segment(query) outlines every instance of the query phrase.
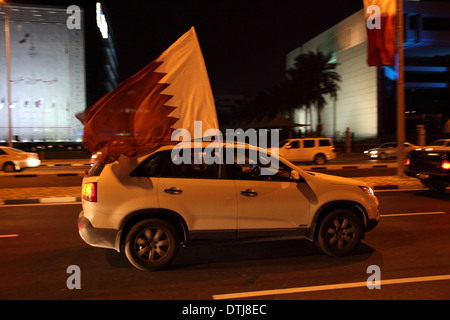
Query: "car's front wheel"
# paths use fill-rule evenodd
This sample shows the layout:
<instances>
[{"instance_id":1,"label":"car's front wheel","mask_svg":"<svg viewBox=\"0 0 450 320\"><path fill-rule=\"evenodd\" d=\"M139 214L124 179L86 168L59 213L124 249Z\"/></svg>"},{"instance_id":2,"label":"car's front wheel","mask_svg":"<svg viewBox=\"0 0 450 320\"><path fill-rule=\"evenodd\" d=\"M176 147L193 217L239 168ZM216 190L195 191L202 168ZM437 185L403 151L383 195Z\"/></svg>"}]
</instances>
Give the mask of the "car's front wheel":
<instances>
[{"instance_id":1,"label":"car's front wheel","mask_svg":"<svg viewBox=\"0 0 450 320\"><path fill-rule=\"evenodd\" d=\"M138 223L130 229L126 238L124 247L126 256L132 265L139 269L146 271L153 271L167 267L177 255L179 248L179 244L177 232L171 224L166 221L158 219L146 219Z\"/></svg>"},{"instance_id":2,"label":"car's front wheel","mask_svg":"<svg viewBox=\"0 0 450 320\"><path fill-rule=\"evenodd\" d=\"M324 218L320 225L317 241L318 245L323 252L331 256L343 256L348 254L355 250L360 243L363 236L363 226L361 221L354 212L344 209L339 209L331 212Z\"/></svg>"}]
</instances>

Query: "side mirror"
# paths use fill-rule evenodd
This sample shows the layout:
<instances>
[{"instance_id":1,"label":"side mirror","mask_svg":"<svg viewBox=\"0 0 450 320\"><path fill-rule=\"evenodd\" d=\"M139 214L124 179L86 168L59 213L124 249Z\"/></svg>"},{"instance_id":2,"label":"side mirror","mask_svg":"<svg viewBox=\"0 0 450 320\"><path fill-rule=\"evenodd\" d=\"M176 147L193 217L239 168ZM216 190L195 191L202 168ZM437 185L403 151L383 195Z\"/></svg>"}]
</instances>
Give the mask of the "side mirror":
<instances>
[{"instance_id":1,"label":"side mirror","mask_svg":"<svg viewBox=\"0 0 450 320\"><path fill-rule=\"evenodd\" d=\"M290 180L293 181L298 181L300 180L300 176L298 172L296 170L292 170L290 174Z\"/></svg>"},{"instance_id":2,"label":"side mirror","mask_svg":"<svg viewBox=\"0 0 450 320\"><path fill-rule=\"evenodd\" d=\"M292 148L291 145L286 145L285 148L287 149L291 149Z\"/></svg>"}]
</instances>

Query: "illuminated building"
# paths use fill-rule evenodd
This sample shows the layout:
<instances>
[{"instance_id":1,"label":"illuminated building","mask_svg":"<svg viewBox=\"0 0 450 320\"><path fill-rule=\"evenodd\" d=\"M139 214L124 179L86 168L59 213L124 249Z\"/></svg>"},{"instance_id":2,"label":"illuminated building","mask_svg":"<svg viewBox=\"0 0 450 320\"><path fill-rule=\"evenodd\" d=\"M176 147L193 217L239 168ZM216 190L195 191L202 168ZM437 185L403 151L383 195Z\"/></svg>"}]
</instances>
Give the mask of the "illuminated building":
<instances>
[{"instance_id":1,"label":"illuminated building","mask_svg":"<svg viewBox=\"0 0 450 320\"><path fill-rule=\"evenodd\" d=\"M356 139L376 138L395 139L396 117L396 106L395 89L396 72L395 67L368 67L367 62L367 36L363 8L287 54L285 67L292 68L296 56L302 53L321 51L327 54L332 53L334 62L338 63L336 70L341 76L340 89L337 93L337 100L333 101L330 97L326 97L327 102L321 113L323 125L323 135L339 139L345 134L346 128L350 129ZM446 135L444 127L450 115L450 4L444 2L404 1L405 29L405 103L407 135L414 142L417 124L424 124L428 133L438 136ZM295 112L293 122L310 123L304 110L300 109ZM317 110L313 107L312 128L317 128Z\"/></svg>"},{"instance_id":2,"label":"illuminated building","mask_svg":"<svg viewBox=\"0 0 450 320\"><path fill-rule=\"evenodd\" d=\"M0 34L0 143L8 142L8 106L11 111L11 123L13 142L36 142L51 141L78 142L82 141L83 124L74 116L84 110L117 85L117 61L110 32L107 31L107 21L100 3L85 1L86 5L46 6L44 0L38 5L25 5L11 4L0 7L0 25L2 26ZM11 106L7 104L5 42L4 23L6 10L9 17L11 69Z\"/></svg>"}]
</instances>

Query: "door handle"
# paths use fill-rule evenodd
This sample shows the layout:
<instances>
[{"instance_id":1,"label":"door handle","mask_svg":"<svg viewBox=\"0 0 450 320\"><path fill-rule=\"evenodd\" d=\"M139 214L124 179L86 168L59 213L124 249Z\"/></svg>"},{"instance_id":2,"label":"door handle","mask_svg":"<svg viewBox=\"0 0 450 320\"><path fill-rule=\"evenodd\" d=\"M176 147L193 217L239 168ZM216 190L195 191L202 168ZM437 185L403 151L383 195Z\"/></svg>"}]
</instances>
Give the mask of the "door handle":
<instances>
[{"instance_id":1,"label":"door handle","mask_svg":"<svg viewBox=\"0 0 450 320\"><path fill-rule=\"evenodd\" d=\"M248 189L244 191L241 191L241 195L243 195L249 197L255 197L259 194L257 192L252 189Z\"/></svg>"},{"instance_id":2,"label":"door handle","mask_svg":"<svg viewBox=\"0 0 450 320\"><path fill-rule=\"evenodd\" d=\"M182 193L182 190L179 189L175 187L172 187L168 189L164 189L164 192L174 195L178 195Z\"/></svg>"}]
</instances>

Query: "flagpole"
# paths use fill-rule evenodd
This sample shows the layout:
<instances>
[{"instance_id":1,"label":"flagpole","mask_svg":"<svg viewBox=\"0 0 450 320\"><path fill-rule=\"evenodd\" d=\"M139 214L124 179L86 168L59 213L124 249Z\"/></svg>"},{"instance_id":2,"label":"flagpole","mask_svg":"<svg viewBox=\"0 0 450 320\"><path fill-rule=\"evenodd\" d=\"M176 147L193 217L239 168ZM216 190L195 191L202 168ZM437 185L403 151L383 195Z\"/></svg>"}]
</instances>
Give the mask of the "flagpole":
<instances>
[{"instance_id":1,"label":"flagpole","mask_svg":"<svg viewBox=\"0 0 450 320\"><path fill-rule=\"evenodd\" d=\"M400 178L405 176L404 172L405 162L405 151L404 147L405 137L405 104L404 81L404 34L403 11L403 0L397 0L397 71L398 75L397 82L397 150L398 148L397 157L397 176Z\"/></svg>"}]
</instances>

